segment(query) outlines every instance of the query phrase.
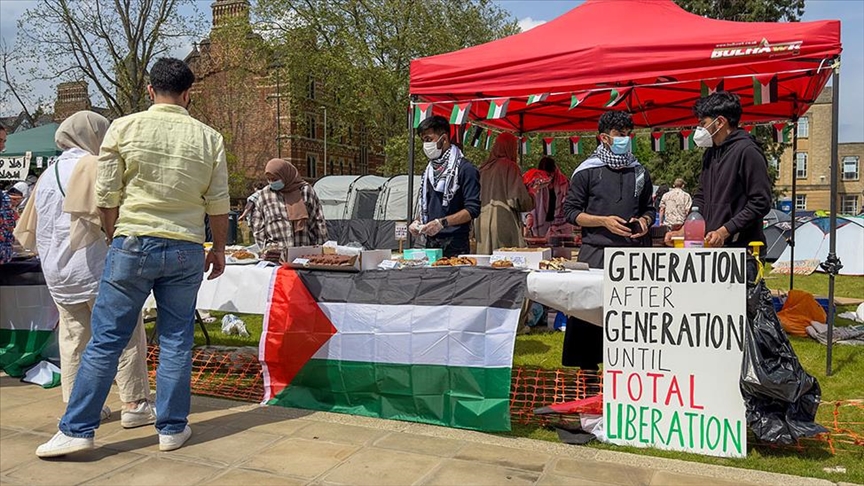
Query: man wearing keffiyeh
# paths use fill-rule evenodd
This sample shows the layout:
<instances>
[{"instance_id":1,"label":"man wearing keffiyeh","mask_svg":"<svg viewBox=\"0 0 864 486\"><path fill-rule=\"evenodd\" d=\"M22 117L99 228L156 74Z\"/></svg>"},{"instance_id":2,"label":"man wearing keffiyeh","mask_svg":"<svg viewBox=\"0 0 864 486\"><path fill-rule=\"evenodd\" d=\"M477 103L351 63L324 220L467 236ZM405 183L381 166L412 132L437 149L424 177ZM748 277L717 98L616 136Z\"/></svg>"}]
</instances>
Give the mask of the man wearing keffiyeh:
<instances>
[{"instance_id":1,"label":"man wearing keffiyeh","mask_svg":"<svg viewBox=\"0 0 864 486\"><path fill-rule=\"evenodd\" d=\"M416 236L425 235L425 248L441 248L444 256L450 257L470 253L469 235L471 223L480 213L480 193L479 172L475 166L464 157L460 149L450 143L450 126L448 120L440 116L434 116L423 120L416 130L423 143L423 149L429 161L423 177L418 214L408 229Z\"/></svg>"},{"instance_id":2,"label":"man wearing keffiyeh","mask_svg":"<svg viewBox=\"0 0 864 486\"><path fill-rule=\"evenodd\" d=\"M596 151L577 168L572 177L569 191L564 204L566 222L582 226L582 244L578 257L579 261L588 263L591 268L604 268L604 247L619 247L650 246L650 239L646 235L654 220L655 211L652 201L653 186L647 170L640 164L632 153L630 134L634 126L631 116L621 110L603 113L599 121L599 143ZM602 360L602 328L572 317L568 321L565 337L562 364L566 366L578 366L583 369L598 369L598 365Z\"/></svg>"}]
</instances>

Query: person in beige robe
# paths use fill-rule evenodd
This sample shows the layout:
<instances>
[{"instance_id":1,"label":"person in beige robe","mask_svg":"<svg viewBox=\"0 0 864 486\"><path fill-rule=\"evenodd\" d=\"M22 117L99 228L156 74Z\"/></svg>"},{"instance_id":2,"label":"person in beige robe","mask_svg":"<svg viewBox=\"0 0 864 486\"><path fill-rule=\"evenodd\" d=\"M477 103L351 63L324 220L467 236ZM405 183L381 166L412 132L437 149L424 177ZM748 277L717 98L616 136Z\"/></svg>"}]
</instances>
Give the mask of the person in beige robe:
<instances>
[{"instance_id":1,"label":"person in beige robe","mask_svg":"<svg viewBox=\"0 0 864 486\"><path fill-rule=\"evenodd\" d=\"M534 209L534 201L524 185L520 168L515 161L517 154L517 138L511 134L503 132L496 140L487 161L480 166L481 212L475 224L475 233L478 254L490 254L496 249L504 247L525 247L520 214Z\"/></svg>"}]
</instances>

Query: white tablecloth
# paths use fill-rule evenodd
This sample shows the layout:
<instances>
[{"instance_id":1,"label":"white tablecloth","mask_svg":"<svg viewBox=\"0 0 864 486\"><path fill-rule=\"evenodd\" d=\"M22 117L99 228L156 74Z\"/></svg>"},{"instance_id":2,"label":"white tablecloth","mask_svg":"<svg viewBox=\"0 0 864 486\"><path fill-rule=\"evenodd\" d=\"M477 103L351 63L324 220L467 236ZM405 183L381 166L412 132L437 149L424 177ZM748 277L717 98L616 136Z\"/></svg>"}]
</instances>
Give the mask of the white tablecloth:
<instances>
[{"instance_id":1,"label":"white tablecloth","mask_svg":"<svg viewBox=\"0 0 864 486\"><path fill-rule=\"evenodd\" d=\"M564 273L540 272L531 272L527 279L527 295L531 300L600 326L602 322L603 270L589 270ZM214 280L204 280L198 294L197 309L253 314L264 314L275 267L263 268L253 266L228 265L223 275ZM145 309L155 308L155 303L152 294L145 304Z\"/></svg>"}]
</instances>

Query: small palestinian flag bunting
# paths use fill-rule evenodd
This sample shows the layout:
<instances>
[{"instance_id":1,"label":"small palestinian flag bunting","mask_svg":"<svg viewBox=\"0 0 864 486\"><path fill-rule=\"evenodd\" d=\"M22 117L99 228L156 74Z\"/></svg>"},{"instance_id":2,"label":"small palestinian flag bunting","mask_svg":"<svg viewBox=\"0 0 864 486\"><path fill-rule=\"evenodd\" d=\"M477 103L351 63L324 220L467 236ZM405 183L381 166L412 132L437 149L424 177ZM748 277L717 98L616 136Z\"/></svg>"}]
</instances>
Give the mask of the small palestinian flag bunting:
<instances>
[{"instance_id":1,"label":"small palestinian flag bunting","mask_svg":"<svg viewBox=\"0 0 864 486\"><path fill-rule=\"evenodd\" d=\"M753 127L752 125L748 125L746 126L740 127L748 133L752 133L753 129Z\"/></svg>"},{"instance_id":2,"label":"small palestinian flag bunting","mask_svg":"<svg viewBox=\"0 0 864 486\"><path fill-rule=\"evenodd\" d=\"M607 108L615 107L617 105L626 97L628 90L622 89L612 89L610 92L609 99L603 106Z\"/></svg>"},{"instance_id":3,"label":"small palestinian flag bunting","mask_svg":"<svg viewBox=\"0 0 864 486\"><path fill-rule=\"evenodd\" d=\"M780 143L788 144L792 142L792 126L786 123L778 123L773 125L773 138L775 142Z\"/></svg>"},{"instance_id":4,"label":"small palestinian flag bunting","mask_svg":"<svg viewBox=\"0 0 864 486\"><path fill-rule=\"evenodd\" d=\"M497 119L504 118L506 115L508 106L510 101L507 97L490 101L489 109L486 118L489 119Z\"/></svg>"},{"instance_id":5,"label":"small palestinian flag bunting","mask_svg":"<svg viewBox=\"0 0 864 486\"><path fill-rule=\"evenodd\" d=\"M521 140L521 153L524 154L529 154L530 152L530 140L526 137L522 137Z\"/></svg>"},{"instance_id":6,"label":"small palestinian flag bunting","mask_svg":"<svg viewBox=\"0 0 864 486\"><path fill-rule=\"evenodd\" d=\"M489 151L491 149L493 140L493 135L491 130L487 130L487 132L485 142L485 150Z\"/></svg>"},{"instance_id":7,"label":"small palestinian flag bunting","mask_svg":"<svg viewBox=\"0 0 864 486\"><path fill-rule=\"evenodd\" d=\"M571 110L576 107L580 105L588 96L591 93L588 92L577 94L575 93L571 95L571 101L570 108Z\"/></svg>"},{"instance_id":8,"label":"small palestinian flag bunting","mask_svg":"<svg viewBox=\"0 0 864 486\"><path fill-rule=\"evenodd\" d=\"M414 105L414 117L413 128L418 128L420 123L424 120L432 116L433 104L429 103L419 103Z\"/></svg>"},{"instance_id":9,"label":"small palestinian flag bunting","mask_svg":"<svg viewBox=\"0 0 864 486\"><path fill-rule=\"evenodd\" d=\"M723 78L718 80L705 80L701 81L701 97L705 97L718 91L724 91L724 82Z\"/></svg>"},{"instance_id":10,"label":"small palestinian flag bunting","mask_svg":"<svg viewBox=\"0 0 864 486\"><path fill-rule=\"evenodd\" d=\"M570 154L575 155L583 155L583 147L581 137L577 136L574 136L569 138L570 144Z\"/></svg>"},{"instance_id":11,"label":"small palestinian flag bunting","mask_svg":"<svg viewBox=\"0 0 864 486\"><path fill-rule=\"evenodd\" d=\"M652 150L656 152L662 152L666 151L666 147L665 132L651 132L652 140Z\"/></svg>"},{"instance_id":12,"label":"small palestinian flag bunting","mask_svg":"<svg viewBox=\"0 0 864 486\"><path fill-rule=\"evenodd\" d=\"M554 138L543 138L543 154L547 156L554 156Z\"/></svg>"},{"instance_id":13,"label":"small palestinian flag bunting","mask_svg":"<svg viewBox=\"0 0 864 486\"><path fill-rule=\"evenodd\" d=\"M470 134L470 130L471 124L469 123L465 123L462 127L461 125L462 131L463 129L461 140L462 140L462 144L463 146L467 145L469 140Z\"/></svg>"},{"instance_id":14,"label":"small palestinian flag bunting","mask_svg":"<svg viewBox=\"0 0 864 486\"><path fill-rule=\"evenodd\" d=\"M776 75L764 75L760 76L753 76L753 105L762 105L776 102L778 98L778 83Z\"/></svg>"},{"instance_id":15,"label":"small palestinian flag bunting","mask_svg":"<svg viewBox=\"0 0 864 486\"><path fill-rule=\"evenodd\" d=\"M680 132L681 140L681 146L682 150L691 150L695 149L695 142L693 138L694 130L683 130Z\"/></svg>"},{"instance_id":16,"label":"small palestinian flag bunting","mask_svg":"<svg viewBox=\"0 0 864 486\"><path fill-rule=\"evenodd\" d=\"M536 103L545 101L548 97L549 95L548 93L545 93L541 94L529 95L526 105L530 105Z\"/></svg>"},{"instance_id":17,"label":"small palestinian flag bunting","mask_svg":"<svg viewBox=\"0 0 864 486\"><path fill-rule=\"evenodd\" d=\"M451 113L450 122L451 125L463 125L467 123L471 108L472 103L468 102L468 103L455 104Z\"/></svg>"},{"instance_id":18,"label":"small palestinian flag bunting","mask_svg":"<svg viewBox=\"0 0 864 486\"><path fill-rule=\"evenodd\" d=\"M482 134L483 132L482 127L478 126L474 126L474 131L471 142L471 145L476 148L480 147Z\"/></svg>"}]
</instances>

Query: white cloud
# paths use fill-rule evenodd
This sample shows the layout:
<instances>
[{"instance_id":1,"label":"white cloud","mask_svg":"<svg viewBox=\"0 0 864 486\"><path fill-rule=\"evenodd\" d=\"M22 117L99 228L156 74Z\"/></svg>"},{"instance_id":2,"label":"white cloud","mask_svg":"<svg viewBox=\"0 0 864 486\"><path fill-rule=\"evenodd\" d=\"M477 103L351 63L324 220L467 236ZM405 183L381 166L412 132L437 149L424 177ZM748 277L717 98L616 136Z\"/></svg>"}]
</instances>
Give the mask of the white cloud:
<instances>
[{"instance_id":1,"label":"white cloud","mask_svg":"<svg viewBox=\"0 0 864 486\"><path fill-rule=\"evenodd\" d=\"M518 25L523 33L524 32L546 23L546 20L536 20L531 17L527 17L518 20Z\"/></svg>"}]
</instances>

